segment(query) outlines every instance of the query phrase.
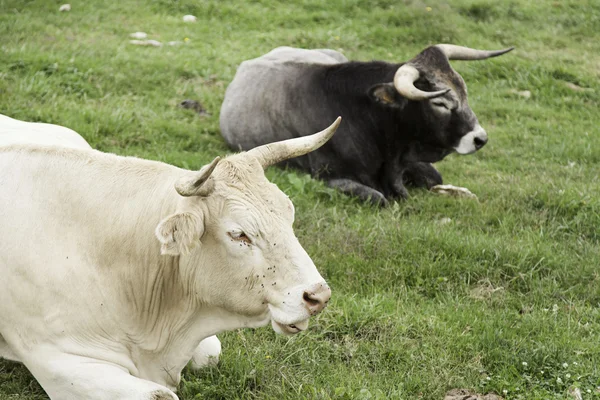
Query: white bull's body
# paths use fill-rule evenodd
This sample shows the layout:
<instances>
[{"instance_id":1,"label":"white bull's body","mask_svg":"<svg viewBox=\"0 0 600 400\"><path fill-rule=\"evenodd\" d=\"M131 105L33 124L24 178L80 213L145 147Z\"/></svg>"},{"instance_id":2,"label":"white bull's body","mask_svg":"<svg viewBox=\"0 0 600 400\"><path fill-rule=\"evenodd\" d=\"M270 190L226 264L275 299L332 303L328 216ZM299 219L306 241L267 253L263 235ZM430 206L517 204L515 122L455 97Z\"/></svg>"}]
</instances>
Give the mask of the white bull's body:
<instances>
[{"instance_id":1,"label":"white bull's body","mask_svg":"<svg viewBox=\"0 0 600 400\"><path fill-rule=\"evenodd\" d=\"M58 125L43 123L28 122L19 120L0 114L0 146L7 146L15 144L34 144L72 148L92 149L89 143L79 134L71 129ZM192 364L195 368L199 368L209 365L218 363L221 348L220 343L216 336L212 336L201 342L195 351L192 360ZM13 361L18 361L13 353ZM2 357L2 350L0 347L0 357Z\"/></svg>"},{"instance_id":2,"label":"white bull's body","mask_svg":"<svg viewBox=\"0 0 600 400\"><path fill-rule=\"evenodd\" d=\"M34 123L17 120L0 114L0 146L13 144L32 143L36 143L42 145L53 145L65 147L84 148L91 148L87 141L76 132L68 128L62 126L44 123Z\"/></svg>"},{"instance_id":3,"label":"white bull's body","mask_svg":"<svg viewBox=\"0 0 600 400\"><path fill-rule=\"evenodd\" d=\"M206 348L198 347L202 340L227 329L263 326L270 321L277 332L294 333L306 329L308 318L325 308L330 291L292 232L293 208L288 198L264 177L259 158L246 153L234 155L194 173L158 162L116 156L91 150L30 144L0 146L0 357L23 362L53 399L178 399L174 393L184 366L192 359L205 364L210 351L221 350L216 338L208 339Z\"/></svg>"},{"instance_id":4,"label":"white bull's body","mask_svg":"<svg viewBox=\"0 0 600 400\"><path fill-rule=\"evenodd\" d=\"M244 320L210 308L196 315L176 288L182 285L176 258L161 255L154 231L161 218L175 211L178 196L171 185L181 173L177 168L141 160L125 159L92 151L72 152L67 149L68 157L61 157L58 150L36 147L4 152L0 157L0 219L2 223L0 243L0 356L24 362L54 399L75 398L59 387L54 392L53 381L70 376L75 380L85 360L97 362L98 373L113 381L112 370L123 369L132 375L174 389L179 380L179 375L201 340L220 331L244 325ZM52 368L41 367L37 374L38 364L52 362ZM115 186L105 182L117 183L116 175L122 184ZM85 393L83 385L77 393ZM151 197L163 200L150 202Z\"/></svg>"}]
</instances>

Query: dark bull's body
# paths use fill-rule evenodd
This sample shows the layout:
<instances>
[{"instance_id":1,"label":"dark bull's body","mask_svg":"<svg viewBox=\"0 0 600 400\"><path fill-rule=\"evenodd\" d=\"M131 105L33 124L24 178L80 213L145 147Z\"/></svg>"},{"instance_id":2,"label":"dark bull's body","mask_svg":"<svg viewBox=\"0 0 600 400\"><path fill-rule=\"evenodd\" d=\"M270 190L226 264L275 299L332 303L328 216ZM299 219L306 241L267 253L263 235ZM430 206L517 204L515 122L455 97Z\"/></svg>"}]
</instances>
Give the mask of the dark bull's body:
<instances>
[{"instance_id":1,"label":"dark bull's body","mask_svg":"<svg viewBox=\"0 0 600 400\"><path fill-rule=\"evenodd\" d=\"M487 142L487 135L468 106L465 82L449 65L448 59L482 59L503 54L511 49L494 52L480 51L452 45L438 45L427 48L408 63L394 64L379 61L367 62L349 62L341 53L331 50L309 50L280 47L261 57L243 62L227 90L220 117L221 131L228 144L235 150L247 150L266 143L292 138L316 130L339 115L344 119L337 135L319 150L287 162L323 179L331 186L372 202L384 204L388 198L406 198L405 183L427 188L442 183L442 178L430 163L439 161L452 152L468 154L478 150Z\"/></svg>"}]
</instances>

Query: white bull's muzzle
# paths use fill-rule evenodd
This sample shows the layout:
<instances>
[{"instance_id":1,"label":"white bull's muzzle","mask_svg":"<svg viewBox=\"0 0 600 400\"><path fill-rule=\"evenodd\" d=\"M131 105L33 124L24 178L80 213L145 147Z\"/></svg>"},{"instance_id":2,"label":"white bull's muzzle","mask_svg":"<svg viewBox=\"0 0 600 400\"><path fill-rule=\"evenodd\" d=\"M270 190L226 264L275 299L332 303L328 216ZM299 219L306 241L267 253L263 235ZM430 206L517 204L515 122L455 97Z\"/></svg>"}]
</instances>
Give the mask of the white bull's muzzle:
<instances>
[{"instance_id":1,"label":"white bull's muzzle","mask_svg":"<svg viewBox=\"0 0 600 400\"><path fill-rule=\"evenodd\" d=\"M273 328L277 333L288 334L294 334L307 329L308 325L308 319L322 311L327 306L331 296L331 290L324 280L315 284L307 286L298 286L290 290L286 291L280 300L269 304L269 309L271 313L272 323Z\"/></svg>"}]
</instances>

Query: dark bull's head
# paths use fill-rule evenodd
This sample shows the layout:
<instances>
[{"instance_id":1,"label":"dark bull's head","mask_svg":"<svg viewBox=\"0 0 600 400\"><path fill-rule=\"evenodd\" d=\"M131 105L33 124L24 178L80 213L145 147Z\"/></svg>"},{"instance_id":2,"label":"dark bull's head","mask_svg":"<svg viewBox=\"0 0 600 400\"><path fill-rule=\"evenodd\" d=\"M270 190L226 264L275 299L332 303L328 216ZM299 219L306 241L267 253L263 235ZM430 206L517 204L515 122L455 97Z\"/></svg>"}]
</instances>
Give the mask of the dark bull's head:
<instances>
[{"instance_id":1,"label":"dark bull's head","mask_svg":"<svg viewBox=\"0 0 600 400\"><path fill-rule=\"evenodd\" d=\"M427 48L414 58L400 67L395 74L393 84L377 85L371 89L371 94L381 103L402 108L426 125L413 134L418 135L419 148L411 148L411 158L420 158L424 161L436 162L450 152L455 151L460 154L469 154L478 150L486 144L488 140L486 132L480 125L475 115L468 105L466 86L462 78L449 64L449 60L480 60L498 56L510 52L513 48L495 51L487 51L446 44L440 44ZM412 101L414 107L408 107ZM409 100L408 105L405 99Z\"/></svg>"}]
</instances>

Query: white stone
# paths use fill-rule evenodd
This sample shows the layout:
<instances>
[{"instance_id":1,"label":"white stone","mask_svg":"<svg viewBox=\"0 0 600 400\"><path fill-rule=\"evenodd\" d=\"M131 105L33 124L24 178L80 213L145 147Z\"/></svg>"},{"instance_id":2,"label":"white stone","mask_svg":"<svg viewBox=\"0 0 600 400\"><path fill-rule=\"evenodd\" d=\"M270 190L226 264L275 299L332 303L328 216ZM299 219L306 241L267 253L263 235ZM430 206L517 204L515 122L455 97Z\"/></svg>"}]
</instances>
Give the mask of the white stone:
<instances>
[{"instance_id":1,"label":"white stone","mask_svg":"<svg viewBox=\"0 0 600 400\"><path fill-rule=\"evenodd\" d=\"M186 22L196 22L197 18L195 16L191 15L184 15L183 17L183 21Z\"/></svg>"},{"instance_id":2,"label":"white stone","mask_svg":"<svg viewBox=\"0 0 600 400\"><path fill-rule=\"evenodd\" d=\"M143 32L135 32L130 34L130 37L134 39L146 39L147 37L147 33Z\"/></svg>"},{"instance_id":3,"label":"white stone","mask_svg":"<svg viewBox=\"0 0 600 400\"><path fill-rule=\"evenodd\" d=\"M62 12L67 12L71 10L71 5L69 4L64 4L60 6L59 11Z\"/></svg>"},{"instance_id":4,"label":"white stone","mask_svg":"<svg viewBox=\"0 0 600 400\"><path fill-rule=\"evenodd\" d=\"M154 40L130 40L129 42L132 44L142 46L151 46L158 47L162 46L162 43L158 41Z\"/></svg>"}]
</instances>

